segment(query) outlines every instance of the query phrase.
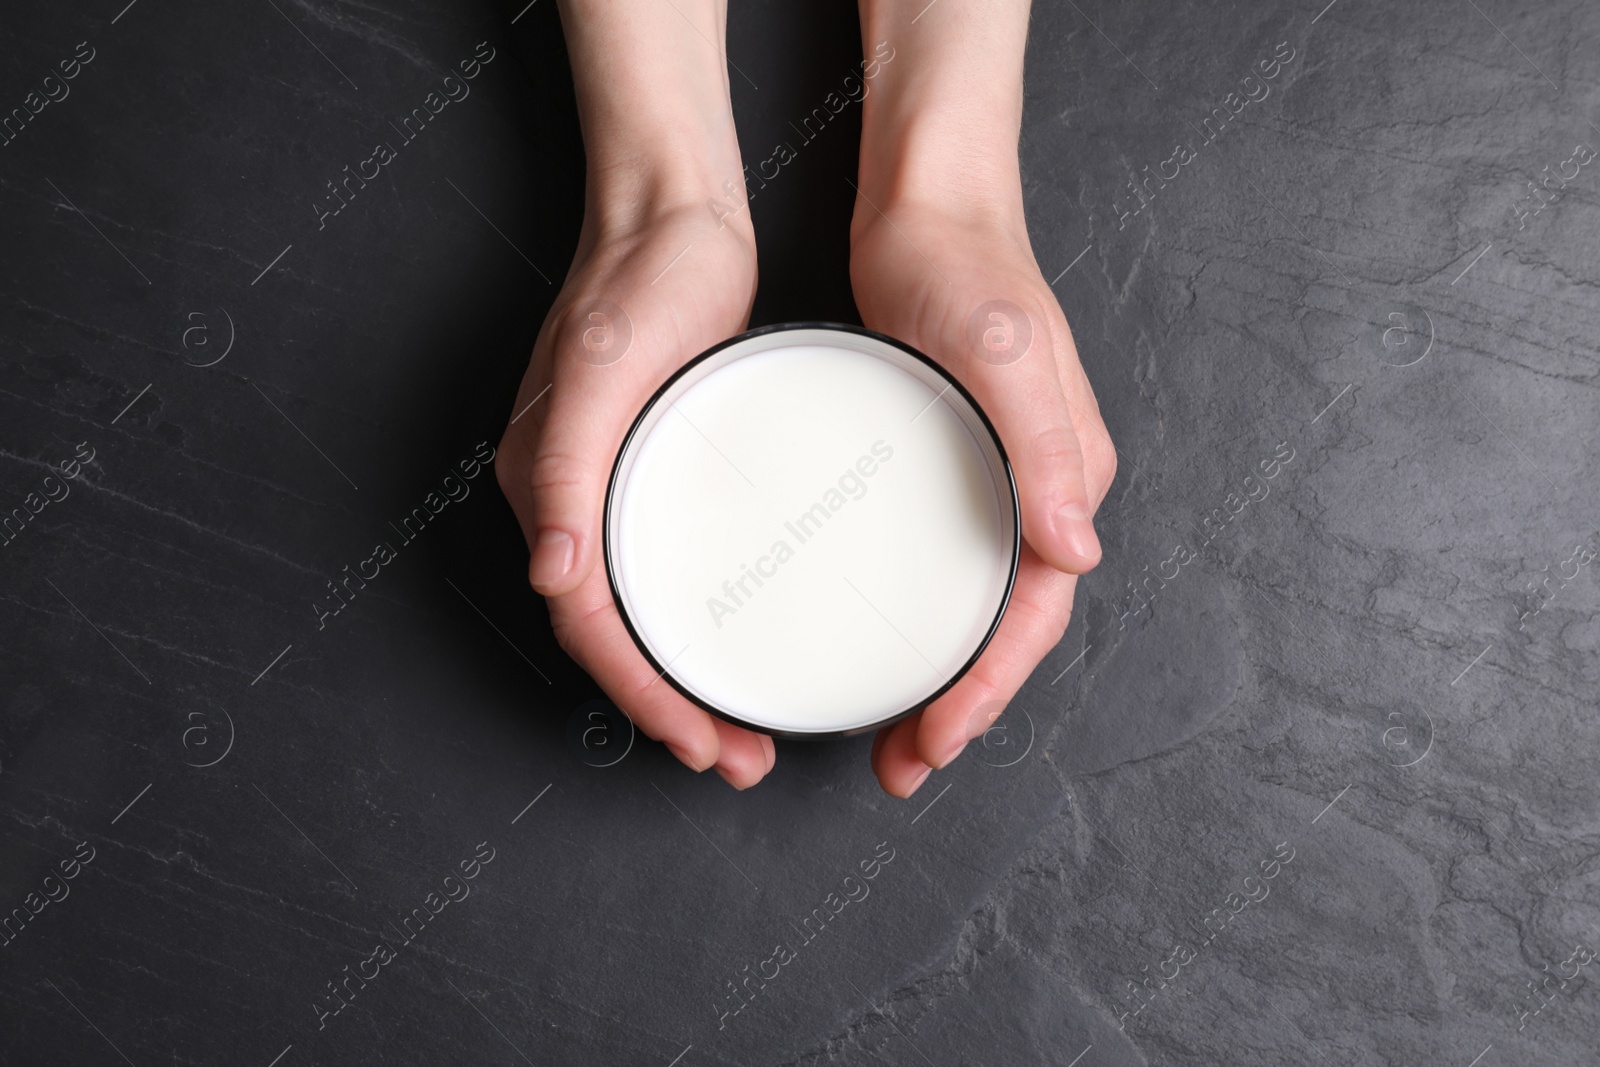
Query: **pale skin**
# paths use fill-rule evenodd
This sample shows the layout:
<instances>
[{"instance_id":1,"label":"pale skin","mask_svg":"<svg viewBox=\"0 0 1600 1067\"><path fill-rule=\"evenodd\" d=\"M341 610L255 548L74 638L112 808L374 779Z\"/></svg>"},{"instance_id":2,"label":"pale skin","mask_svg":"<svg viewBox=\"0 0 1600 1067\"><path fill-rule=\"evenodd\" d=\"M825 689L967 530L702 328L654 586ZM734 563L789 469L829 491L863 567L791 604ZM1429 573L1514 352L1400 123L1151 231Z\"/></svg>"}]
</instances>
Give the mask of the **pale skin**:
<instances>
[{"instance_id":1,"label":"pale skin","mask_svg":"<svg viewBox=\"0 0 1600 1067\"><path fill-rule=\"evenodd\" d=\"M711 768L740 790L755 784L775 765L774 741L707 714L663 682L634 645L612 601L602 557L601 523L609 468L632 418L664 379L698 352L746 328L757 285L755 237L747 210L713 212L707 202L742 205L744 185L724 55L726 7L720 0L560 0L588 159L585 215L577 255L537 341L513 410L522 413L502 437L495 471L530 545L529 581L548 603L556 637L636 725L696 772ZM864 51L885 40L895 53L872 80L866 98L849 262L854 295L865 326L899 337L939 361L974 394L997 428L1015 470L1025 543L1015 590L1001 627L972 670L928 708L877 733L871 766L887 793L905 798L985 731L1067 629L1076 579L1101 559L1091 519L1115 477L1115 455L1063 313L1034 258L1024 219L1018 158L1027 0L860 0ZM1003 365L977 358L968 340L967 321L978 306L996 298L1021 306L1032 324L1034 339L1025 357ZM626 357L601 365L584 343L589 311L603 300L625 311L634 335Z\"/></svg>"}]
</instances>

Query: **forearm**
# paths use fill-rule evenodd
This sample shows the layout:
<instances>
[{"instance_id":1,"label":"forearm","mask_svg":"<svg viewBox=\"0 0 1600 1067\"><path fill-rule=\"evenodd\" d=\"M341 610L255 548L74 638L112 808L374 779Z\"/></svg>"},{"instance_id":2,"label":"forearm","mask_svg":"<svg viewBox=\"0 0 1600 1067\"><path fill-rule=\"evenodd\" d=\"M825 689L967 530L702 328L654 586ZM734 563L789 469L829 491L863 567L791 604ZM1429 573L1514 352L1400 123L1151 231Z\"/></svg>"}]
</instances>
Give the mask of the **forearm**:
<instances>
[{"instance_id":1,"label":"forearm","mask_svg":"<svg viewBox=\"0 0 1600 1067\"><path fill-rule=\"evenodd\" d=\"M605 229L627 229L665 208L702 202L742 172L734 129L724 55L726 11L725 0L560 0L560 10L572 68L587 160L587 222Z\"/></svg>"},{"instance_id":2,"label":"forearm","mask_svg":"<svg viewBox=\"0 0 1600 1067\"><path fill-rule=\"evenodd\" d=\"M864 103L860 180L862 191L879 206L910 201L1020 218L1021 194L1017 155L1022 109L1022 79L1030 0L918 0L861 0L863 42L886 42L895 49L893 62L883 65Z\"/></svg>"}]
</instances>

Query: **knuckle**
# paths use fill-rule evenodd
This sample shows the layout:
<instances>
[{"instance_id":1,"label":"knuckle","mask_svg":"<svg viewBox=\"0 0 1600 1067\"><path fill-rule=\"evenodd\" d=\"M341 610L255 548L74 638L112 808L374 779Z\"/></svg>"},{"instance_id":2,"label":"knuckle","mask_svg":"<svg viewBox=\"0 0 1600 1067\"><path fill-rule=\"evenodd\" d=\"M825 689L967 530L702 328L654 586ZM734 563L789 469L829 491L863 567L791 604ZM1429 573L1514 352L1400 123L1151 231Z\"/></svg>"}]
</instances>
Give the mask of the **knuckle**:
<instances>
[{"instance_id":1,"label":"knuckle","mask_svg":"<svg viewBox=\"0 0 1600 1067\"><path fill-rule=\"evenodd\" d=\"M1069 425L1051 425L1035 431L1029 440L1028 450L1033 460L1049 469L1056 470L1073 467L1081 464L1083 460L1083 450L1077 436Z\"/></svg>"},{"instance_id":2,"label":"knuckle","mask_svg":"<svg viewBox=\"0 0 1600 1067\"><path fill-rule=\"evenodd\" d=\"M1040 638L1041 647L1037 650L1041 656L1046 652L1060 643L1069 628L1071 617L1070 600L1065 603L1053 602L1039 606L1035 612L1035 626Z\"/></svg>"},{"instance_id":3,"label":"knuckle","mask_svg":"<svg viewBox=\"0 0 1600 1067\"><path fill-rule=\"evenodd\" d=\"M1071 617L1066 613L1033 605L1022 616L1024 623L1015 641L1008 645L999 667L1006 674L1025 678L1064 639Z\"/></svg>"},{"instance_id":4,"label":"knuckle","mask_svg":"<svg viewBox=\"0 0 1600 1067\"><path fill-rule=\"evenodd\" d=\"M589 665L583 636L589 625L589 613L577 614L547 597L552 633L562 651L571 659L587 670Z\"/></svg>"},{"instance_id":5,"label":"knuckle","mask_svg":"<svg viewBox=\"0 0 1600 1067\"><path fill-rule=\"evenodd\" d=\"M1053 606L1034 606L1027 616L1028 628L1028 638L1018 650L1019 658L1029 660L1024 666L1030 669L1062 641L1070 624L1070 612L1060 610Z\"/></svg>"},{"instance_id":6,"label":"knuckle","mask_svg":"<svg viewBox=\"0 0 1600 1067\"><path fill-rule=\"evenodd\" d=\"M1065 637L1069 626L1070 616L1064 613L1056 615L1047 630L1049 637L1049 647L1053 648L1060 644Z\"/></svg>"},{"instance_id":7,"label":"knuckle","mask_svg":"<svg viewBox=\"0 0 1600 1067\"><path fill-rule=\"evenodd\" d=\"M1052 574L1044 584L1030 588L1027 595L1018 599L1016 605L1022 625L1019 630L1018 653L1019 657L1031 657L1025 665L1029 670L1063 640L1071 623L1073 599L1076 579L1068 575Z\"/></svg>"},{"instance_id":8,"label":"knuckle","mask_svg":"<svg viewBox=\"0 0 1600 1067\"><path fill-rule=\"evenodd\" d=\"M570 657L574 657L574 627L569 623L560 622L552 624L552 632L561 650Z\"/></svg>"},{"instance_id":9,"label":"knuckle","mask_svg":"<svg viewBox=\"0 0 1600 1067\"><path fill-rule=\"evenodd\" d=\"M586 482L586 465L582 459L573 453L556 450L541 450L533 459L528 470L526 483L536 498L581 488Z\"/></svg>"},{"instance_id":10,"label":"knuckle","mask_svg":"<svg viewBox=\"0 0 1600 1067\"><path fill-rule=\"evenodd\" d=\"M1091 493L1097 500L1103 498L1114 482L1118 466L1118 456L1113 443L1102 427L1101 433L1091 435L1084 447L1084 465L1085 483Z\"/></svg>"}]
</instances>

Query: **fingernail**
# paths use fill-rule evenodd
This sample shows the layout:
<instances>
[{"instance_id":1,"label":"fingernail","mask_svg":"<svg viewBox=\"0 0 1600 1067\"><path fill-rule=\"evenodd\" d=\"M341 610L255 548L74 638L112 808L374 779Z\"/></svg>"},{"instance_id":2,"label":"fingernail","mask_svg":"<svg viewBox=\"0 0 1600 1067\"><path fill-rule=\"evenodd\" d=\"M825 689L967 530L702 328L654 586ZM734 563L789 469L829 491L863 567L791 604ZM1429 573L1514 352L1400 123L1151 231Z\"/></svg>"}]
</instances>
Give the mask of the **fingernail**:
<instances>
[{"instance_id":1,"label":"fingernail","mask_svg":"<svg viewBox=\"0 0 1600 1067\"><path fill-rule=\"evenodd\" d=\"M914 794L927 779L932 772L933 767L926 767L914 781L907 792L907 798Z\"/></svg>"},{"instance_id":2,"label":"fingernail","mask_svg":"<svg viewBox=\"0 0 1600 1067\"><path fill-rule=\"evenodd\" d=\"M934 767L941 769L947 766L962 752L968 743L969 739L958 737L948 746Z\"/></svg>"},{"instance_id":3,"label":"fingernail","mask_svg":"<svg viewBox=\"0 0 1600 1067\"><path fill-rule=\"evenodd\" d=\"M1074 555L1097 561L1101 554L1101 548L1090 518L1090 511L1084 504L1072 502L1060 506L1055 513L1056 530L1066 549Z\"/></svg>"},{"instance_id":4,"label":"fingernail","mask_svg":"<svg viewBox=\"0 0 1600 1067\"><path fill-rule=\"evenodd\" d=\"M575 542L569 534L559 529L548 528L538 531L532 556L531 571L532 581L537 585L549 585L560 581L572 568L575 555Z\"/></svg>"},{"instance_id":5,"label":"fingernail","mask_svg":"<svg viewBox=\"0 0 1600 1067\"><path fill-rule=\"evenodd\" d=\"M666 748L681 762L697 773L703 772L706 767L706 762L695 759L687 749L672 743L666 743Z\"/></svg>"}]
</instances>

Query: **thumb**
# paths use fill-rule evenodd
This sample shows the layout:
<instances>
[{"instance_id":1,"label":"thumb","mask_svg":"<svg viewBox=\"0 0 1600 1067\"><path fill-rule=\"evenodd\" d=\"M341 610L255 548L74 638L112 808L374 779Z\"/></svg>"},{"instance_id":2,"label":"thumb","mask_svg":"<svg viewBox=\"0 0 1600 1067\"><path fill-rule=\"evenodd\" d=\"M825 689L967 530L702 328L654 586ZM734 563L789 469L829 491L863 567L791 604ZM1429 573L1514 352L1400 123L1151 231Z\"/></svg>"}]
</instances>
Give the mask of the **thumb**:
<instances>
[{"instance_id":1,"label":"thumb","mask_svg":"<svg viewBox=\"0 0 1600 1067\"><path fill-rule=\"evenodd\" d=\"M1073 574L1083 574L1100 562L1101 548L1092 523L1094 504L1086 485L1083 452L1060 381L1057 348L1075 356L1069 331L1036 305L1034 314L1007 300L992 300L979 305L968 320L964 338L947 338L947 351L956 347L948 342L965 342L968 372L963 379L989 417L1004 444L1016 478L1024 538L1051 567Z\"/></svg>"},{"instance_id":2,"label":"thumb","mask_svg":"<svg viewBox=\"0 0 1600 1067\"><path fill-rule=\"evenodd\" d=\"M601 560L603 506L611 468L623 436L637 414L642 384L620 368L598 358L559 359L526 477L530 501L531 522L526 530L530 551L529 580L534 589L543 596L561 596L579 587ZM598 329L584 320L571 332L593 331ZM578 351L588 354L579 341Z\"/></svg>"}]
</instances>

